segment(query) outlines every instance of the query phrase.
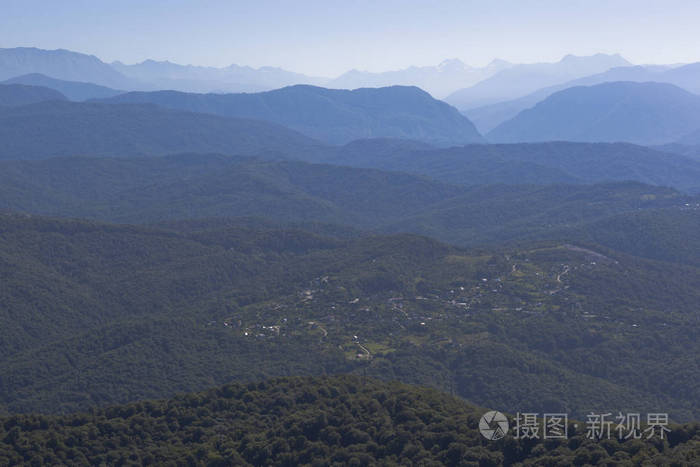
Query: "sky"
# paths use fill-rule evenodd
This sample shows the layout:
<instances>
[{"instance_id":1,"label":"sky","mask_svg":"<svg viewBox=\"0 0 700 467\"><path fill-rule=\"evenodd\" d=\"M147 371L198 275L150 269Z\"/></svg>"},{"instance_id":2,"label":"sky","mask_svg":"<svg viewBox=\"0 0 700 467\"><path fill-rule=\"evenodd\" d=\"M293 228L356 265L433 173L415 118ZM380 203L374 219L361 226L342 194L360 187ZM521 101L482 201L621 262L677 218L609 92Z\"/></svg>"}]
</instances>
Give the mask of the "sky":
<instances>
[{"instance_id":1,"label":"sky","mask_svg":"<svg viewBox=\"0 0 700 467\"><path fill-rule=\"evenodd\" d=\"M414 65L434 65L447 58L458 58L470 65L483 66L496 57L518 63L556 61L566 54L619 53L635 64L700 62L700 1L696 0L376 0L254 0L0 0L0 47L32 46L47 49L62 48L95 55L107 62L118 60L129 64L151 59L206 66L248 65L253 67L276 66L310 75L334 77L350 69L381 71L399 69Z\"/></svg>"}]
</instances>

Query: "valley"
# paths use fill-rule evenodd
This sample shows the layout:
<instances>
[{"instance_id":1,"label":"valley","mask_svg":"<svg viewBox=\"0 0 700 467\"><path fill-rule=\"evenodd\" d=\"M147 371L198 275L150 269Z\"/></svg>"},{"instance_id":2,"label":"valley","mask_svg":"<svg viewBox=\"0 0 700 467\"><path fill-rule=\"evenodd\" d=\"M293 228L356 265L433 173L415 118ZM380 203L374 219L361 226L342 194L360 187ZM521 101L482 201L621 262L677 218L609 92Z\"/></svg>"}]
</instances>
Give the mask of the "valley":
<instances>
[{"instance_id":1,"label":"valley","mask_svg":"<svg viewBox=\"0 0 700 467\"><path fill-rule=\"evenodd\" d=\"M7 284L12 308L3 308L3 328L15 328L15 340L5 338L0 366L6 376L0 389L4 405L13 411L85 409L91 405L129 401L130 393L161 397L233 379L247 381L272 376L352 372L436 387L480 404L496 404L505 411L566 409L577 416L612 405L647 411L658 405L673 408L674 420L695 419L696 388L669 386L664 374L687 374L692 381L700 370L693 361L698 320L688 312L697 302L698 270L568 244L550 243L519 248L463 250L415 236L364 237L348 240L295 231L245 228L207 229L181 234L169 231L33 218L6 219L2 237L5 251L16 251L3 262L34 265L12 275L18 279L29 274L59 279L62 295L49 298L52 291ZM647 340L662 339L664 347L644 348ZM597 399L590 396L593 387L606 387ZM60 319L52 318L56 304L65 310ZM19 309L33 310L17 320ZM82 257L80 271L70 265Z\"/></svg>"}]
</instances>

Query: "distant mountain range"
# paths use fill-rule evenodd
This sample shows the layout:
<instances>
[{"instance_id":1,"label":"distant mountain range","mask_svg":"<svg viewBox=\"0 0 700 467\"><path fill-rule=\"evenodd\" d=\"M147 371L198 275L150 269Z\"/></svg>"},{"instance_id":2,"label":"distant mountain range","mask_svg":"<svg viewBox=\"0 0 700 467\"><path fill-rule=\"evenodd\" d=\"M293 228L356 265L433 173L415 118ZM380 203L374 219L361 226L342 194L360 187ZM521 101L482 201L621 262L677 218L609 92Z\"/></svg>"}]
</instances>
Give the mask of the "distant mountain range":
<instances>
[{"instance_id":1,"label":"distant mountain range","mask_svg":"<svg viewBox=\"0 0 700 467\"><path fill-rule=\"evenodd\" d=\"M129 66L119 62L108 64L94 56L65 50L46 50L35 48L8 48L0 50L0 80L4 80L30 74L41 74L54 79L84 83L90 83L115 89L131 90L147 90L170 89L198 92L246 92L268 90L299 83L322 84L328 79L309 77L277 68L267 67L256 69L249 67L233 65L224 68L202 67L149 60Z\"/></svg>"},{"instance_id":2,"label":"distant mountain range","mask_svg":"<svg viewBox=\"0 0 700 467\"><path fill-rule=\"evenodd\" d=\"M21 84L35 86L40 86L58 91L67 98L73 101L84 101L90 99L112 97L124 92L103 86L90 83L61 80L53 78L37 73L30 73L32 74L23 75L7 80L0 84Z\"/></svg>"},{"instance_id":3,"label":"distant mountain range","mask_svg":"<svg viewBox=\"0 0 700 467\"><path fill-rule=\"evenodd\" d=\"M664 144L678 141L700 128L700 97L671 84L655 83L612 82L587 87L583 86L570 88L553 94L532 108L521 112L514 118L501 124L487 135L490 140L496 142L573 141L590 142L629 142L641 144Z\"/></svg>"},{"instance_id":4,"label":"distant mountain range","mask_svg":"<svg viewBox=\"0 0 700 467\"><path fill-rule=\"evenodd\" d=\"M194 92L256 92L279 88L296 84L324 85L326 78L312 77L274 67L268 67L254 68L246 66L231 65L223 68L207 67L188 65L181 65L165 61L147 60L138 64L126 65L118 61L110 64L118 71L124 75L144 83L148 83L150 88Z\"/></svg>"},{"instance_id":5,"label":"distant mountain range","mask_svg":"<svg viewBox=\"0 0 700 467\"><path fill-rule=\"evenodd\" d=\"M614 67L629 66L629 62L619 55L612 55L599 54L587 57L568 55L558 62L552 63L520 64L505 69L486 79L470 87L456 91L445 98L447 102L461 110L469 109L521 97L543 88L563 83L578 78L606 71Z\"/></svg>"},{"instance_id":6,"label":"distant mountain range","mask_svg":"<svg viewBox=\"0 0 700 467\"><path fill-rule=\"evenodd\" d=\"M446 60L435 66L413 66L398 70L376 73L354 70L349 71L335 78L309 76L274 67L254 68L235 64L221 68L178 64L166 61L147 60L136 64L125 64L118 61L108 64L93 56L65 50L45 50L34 48L0 49L0 81L28 74L42 74L53 79L95 84L119 90L132 91L173 90L202 93L260 92L298 84L307 84L332 88L351 89L366 87L385 87L393 85L418 86L439 98L450 95L447 100L461 110L491 103L520 97L543 88L630 64L618 55L596 55L588 57L566 56L558 63L514 64L496 59L484 67L469 66L457 59ZM674 83L687 88L697 81L690 78L679 79L688 84ZM460 95L472 95L467 106Z\"/></svg>"},{"instance_id":7,"label":"distant mountain range","mask_svg":"<svg viewBox=\"0 0 700 467\"><path fill-rule=\"evenodd\" d=\"M355 70L349 71L338 77L327 82L326 87L346 89L353 89L363 87L383 87L397 85L418 86L438 98L442 98L461 88L472 85L514 65L502 60L494 60L486 66L481 68L468 66L458 59L450 59L442 62L436 66L426 66L418 67L414 66L399 70L377 73Z\"/></svg>"},{"instance_id":8,"label":"distant mountain range","mask_svg":"<svg viewBox=\"0 0 700 467\"><path fill-rule=\"evenodd\" d=\"M87 82L119 89L134 89L139 87L139 83L132 81L109 65L94 56L65 50L46 50L34 48L6 48L0 50L0 80L5 80L23 75L37 73L61 80L83 82Z\"/></svg>"},{"instance_id":9,"label":"distant mountain range","mask_svg":"<svg viewBox=\"0 0 700 467\"><path fill-rule=\"evenodd\" d=\"M351 91L330 89L303 85L297 85L276 90L252 94L196 94L171 91L125 93L102 101L110 103L150 103L169 108L234 117L264 120L280 124L296 130L309 136L333 144L343 144L356 139L382 137L415 139L438 145L452 145L480 142L484 140L469 120L448 104L434 99L426 92L416 87L395 86L384 88L364 88Z\"/></svg>"},{"instance_id":10,"label":"distant mountain range","mask_svg":"<svg viewBox=\"0 0 700 467\"><path fill-rule=\"evenodd\" d=\"M194 66L148 60L138 64L104 63L96 57L65 50L44 50L33 48L0 49L0 84L18 84L48 88L41 91L27 88L12 97L5 96L5 105L12 106L66 98L73 101L100 100L111 103L153 103L165 108L230 117L263 120L283 125L326 143L343 144L359 139L396 138L410 139L438 146L460 145L483 142L480 132L496 142L544 141L549 139L600 142L621 141L655 145L675 143L694 147L700 140L700 126L695 118L694 99L681 103L686 96L659 86L654 92L647 84L647 96L617 87L617 91L601 92L608 87L584 91L570 89L621 81L669 83L692 93L700 93L700 64L632 66L620 55L567 56L555 63L515 64L497 60L482 68L471 67L456 59L447 60L436 66L416 67L381 73L372 73L353 70L334 79L307 76L272 67L255 68L233 65L222 68ZM612 123L586 122L586 112L607 109L616 111ZM562 100L575 93L595 93L596 105ZM466 117L427 94L446 95L451 88L468 85L445 98ZM220 91L214 94L156 91L164 88L201 91ZM573 105L578 109L573 121L558 105ZM361 87L352 92L331 87ZM659 125L651 124L647 116L662 120ZM637 112L629 105L640 105L644 112ZM665 98L655 99L653 93L664 93ZM588 123L600 125L601 129L587 128ZM533 118L544 118L541 123L531 122ZM402 84L398 86L377 87L386 84ZM429 92L422 91L410 84L418 85Z\"/></svg>"},{"instance_id":11,"label":"distant mountain range","mask_svg":"<svg viewBox=\"0 0 700 467\"><path fill-rule=\"evenodd\" d=\"M700 93L700 67L697 63L683 66L672 67L666 66L639 66L617 67L604 72L580 78L560 84L540 89L528 95L516 99L496 103L463 111L484 135L504 121L511 119L521 111L532 107L554 93L574 86L589 86L609 82L621 81L644 82L661 82L673 84L696 94Z\"/></svg>"},{"instance_id":12,"label":"distant mountain range","mask_svg":"<svg viewBox=\"0 0 700 467\"><path fill-rule=\"evenodd\" d=\"M108 157L153 156L185 152L216 153L277 159L284 158L413 173L457 185L587 183L633 180L649 184L669 186L691 192L700 191L700 162L685 157L627 144L546 143L542 144L476 144L442 149L425 142L445 143L451 138L456 142L466 134L481 138L457 111L416 88L400 87L346 91L300 86L259 94L204 95L169 92L123 94L105 102L67 102L58 92L45 88L20 85L0 85L0 100L3 88L15 88L32 92L5 92L19 103L30 103L37 99L47 101L13 107L0 107L0 159L43 159L52 157L84 155ZM340 137L355 140L343 146L330 146L279 124L274 120L335 142L343 141ZM384 135L381 139L354 139L374 132ZM300 120L309 127L299 126L295 111L310 120ZM669 85L657 85L681 92L686 92ZM576 106L568 102L563 108L569 111ZM673 103L664 95L660 101ZM555 113L552 119L565 120ZM679 100L689 102L682 93ZM231 115L244 115L251 118L239 118ZM677 117L686 120L680 112Z\"/></svg>"},{"instance_id":13,"label":"distant mountain range","mask_svg":"<svg viewBox=\"0 0 700 467\"><path fill-rule=\"evenodd\" d=\"M673 68L661 74L661 76L653 80L657 81L666 82L673 84L696 94L700 94L700 62L696 63L693 63Z\"/></svg>"}]
</instances>

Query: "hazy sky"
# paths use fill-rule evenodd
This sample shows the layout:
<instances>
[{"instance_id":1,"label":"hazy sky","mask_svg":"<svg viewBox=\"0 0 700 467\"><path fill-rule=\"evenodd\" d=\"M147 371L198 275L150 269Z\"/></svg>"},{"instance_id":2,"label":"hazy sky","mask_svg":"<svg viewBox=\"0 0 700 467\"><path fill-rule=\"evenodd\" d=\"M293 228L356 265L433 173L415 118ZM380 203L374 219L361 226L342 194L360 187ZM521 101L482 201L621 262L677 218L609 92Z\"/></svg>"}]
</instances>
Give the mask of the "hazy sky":
<instances>
[{"instance_id":1,"label":"hazy sky","mask_svg":"<svg viewBox=\"0 0 700 467\"><path fill-rule=\"evenodd\" d=\"M700 0L425 0L288 0L0 0L0 47L32 46L50 49L63 48L96 55L106 61L138 62L148 58L201 65L224 66L232 63L255 66L272 65L309 74L333 76L353 68L376 71L402 68L411 65L433 65L447 58L459 58L469 64L482 65L497 57L516 62L556 61L566 54L620 53L633 63L668 63L700 61Z\"/></svg>"}]
</instances>

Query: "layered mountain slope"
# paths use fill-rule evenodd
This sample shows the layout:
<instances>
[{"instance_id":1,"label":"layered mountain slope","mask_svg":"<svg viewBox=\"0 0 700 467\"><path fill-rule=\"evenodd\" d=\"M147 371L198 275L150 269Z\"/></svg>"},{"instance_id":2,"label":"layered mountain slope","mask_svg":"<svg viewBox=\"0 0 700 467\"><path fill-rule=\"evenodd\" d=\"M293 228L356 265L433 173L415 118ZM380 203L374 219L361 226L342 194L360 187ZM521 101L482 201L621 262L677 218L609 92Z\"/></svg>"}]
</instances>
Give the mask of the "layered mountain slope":
<instances>
[{"instance_id":1,"label":"layered mountain slope","mask_svg":"<svg viewBox=\"0 0 700 467\"><path fill-rule=\"evenodd\" d=\"M676 67L664 66L638 66L616 67L604 72L587 76L553 86L543 88L525 96L463 111L484 135L500 124L514 117L520 112L533 106L556 92L576 86L589 86L609 82L625 81L638 82L659 82L673 84L688 91L696 94L700 93L698 85L700 81L700 64L690 64Z\"/></svg>"},{"instance_id":2,"label":"layered mountain slope","mask_svg":"<svg viewBox=\"0 0 700 467\"><path fill-rule=\"evenodd\" d=\"M233 64L222 68L178 64L167 61L157 61L149 59L137 64L126 64L119 62L114 62L110 65L124 75L148 84L153 89L161 89L176 90L188 92L258 92L298 84L322 85L328 80L318 77L312 77L275 67L267 67L255 68Z\"/></svg>"},{"instance_id":3,"label":"layered mountain slope","mask_svg":"<svg viewBox=\"0 0 700 467\"><path fill-rule=\"evenodd\" d=\"M123 92L110 88L86 82L66 81L53 78L37 73L33 73L19 76L6 80L3 84L20 84L36 86L41 86L56 90L72 101L83 101L95 98L103 98L112 97Z\"/></svg>"},{"instance_id":4,"label":"layered mountain slope","mask_svg":"<svg viewBox=\"0 0 700 467\"><path fill-rule=\"evenodd\" d=\"M513 65L502 60L494 60L485 67L476 67L468 66L458 59L448 59L435 66L414 66L403 69L378 73L356 70L351 70L328 82L326 86L331 88L354 89L364 87L381 87L397 85L417 86L427 91L437 98L442 98L461 88L472 85L491 76L496 73Z\"/></svg>"},{"instance_id":5,"label":"layered mountain slope","mask_svg":"<svg viewBox=\"0 0 700 467\"><path fill-rule=\"evenodd\" d=\"M589 86L609 82L623 81L642 82L662 82L664 74L660 71L641 66L632 66L613 68L607 71L577 79L560 84L543 88L525 96L463 111L475 124L482 133L487 133L500 124L514 117L522 111L534 106L556 92L578 86Z\"/></svg>"},{"instance_id":6,"label":"layered mountain slope","mask_svg":"<svg viewBox=\"0 0 700 467\"><path fill-rule=\"evenodd\" d=\"M580 56L566 55L561 61L554 63L542 63L517 65L501 71L493 76L467 88L455 92L444 100L463 111L472 108L521 97L543 88L567 82L577 78L603 72L615 67L628 66L629 62L618 55L597 54L592 56Z\"/></svg>"},{"instance_id":7,"label":"layered mountain slope","mask_svg":"<svg viewBox=\"0 0 700 467\"><path fill-rule=\"evenodd\" d=\"M128 93L103 101L113 103L150 103L169 108L233 117L257 119L281 124L328 143L339 144L362 138L385 137L414 139L440 145L464 144L483 141L471 122L456 110L443 102L434 99L427 93L415 87L364 88L351 91L330 89L299 85L267 92L251 94L192 94L169 91L145 93Z\"/></svg>"},{"instance_id":8,"label":"layered mountain slope","mask_svg":"<svg viewBox=\"0 0 700 467\"><path fill-rule=\"evenodd\" d=\"M32 104L47 101L65 101L66 97L58 91L45 87L32 85L14 84L0 84L0 106L12 107Z\"/></svg>"},{"instance_id":9,"label":"layered mountain slope","mask_svg":"<svg viewBox=\"0 0 700 467\"><path fill-rule=\"evenodd\" d=\"M20 47L0 49L0 81L32 73L39 73L56 79L83 82L88 82L120 89L133 89L133 85L136 84L110 66L94 56L61 49L57 50L46 50L35 48Z\"/></svg>"},{"instance_id":10,"label":"layered mountain slope","mask_svg":"<svg viewBox=\"0 0 700 467\"><path fill-rule=\"evenodd\" d=\"M487 135L490 140L500 142L569 141L596 142L629 142L641 144L662 144L676 141L694 130L700 129L700 97L670 84L656 83L615 82L586 87L574 87L555 93L532 108L522 112L512 119L501 124Z\"/></svg>"},{"instance_id":11,"label":"layered mountain slope","mask_svg":"<svg viewBox=\"0 0 700 467\"><path fill-rule=\"evenodd\" d=\"M436 182L417 175L296 162L273 162L219 156L182 155L163 158L123 159L74 158L0 163L0 208L34 214L86 217L110 221L148 223L196 219L255 217L276 223L292 223L310 228L319 222L351 225L355 229L379 231L420 233L457 244L476 245L510 242L525 238L564 240L581 237L566 229L589 231L588 226L614 216L653 210L670 210L659 219L677 216L689 219L672 225L694 222L696 200L671 189L627 182L595 185L515 186L496 185L467 188ZM687 238L678 245L678 235L670 227L642 235L651 237L637 250L633 244L625 244L623 250L632 254L660 259L648 245L656 244L655 252L691 250L682 261L700 265L695 237ZM616 232L604 229L595 239L597 244L619 246Z\"/></svg>"},{"instance_id":12,"label":"layered mountain slope","mask_svg":"<svg viewBox=\"0 0 700 467\"><path fill-rule=\"evenodd\" d=\"M332 153L329 162L359 167L369 167L408 172L427 176L444 182L461 185L511 184L592 183L632 180L655 185L670 186L693 192L700 190L700 165L697 160L636 145L619 143L579 143L561 142L473 145L441 149L422 148L414 142L383 140L366 140L351 143Z\"/></svg>"},{"instance_id":13,"label":"layered mountain slope","mask_svg":"<svg viewBox=\"0 0 700 467\"><path fill-rule=\"evenodd\" d=\"M75 155L108 156L159 155L183 151L216 152L237 155L264 154L286 154L312 158L321 144L294 131L275 124L258 121L228 118L160 108L154 105L119 105L52 101L19 107L0 109L0 138L4 143L0 150L0 159L40 159L55 156L71 156Z\"/></svg>"},{"instance_id":14,"label":"layered mountain slope","mask_svg":"<svg viewBox=\"0 0 700 467\"><path fill-rule=\"evenodd\" d=\"M463 192L461 188L406 174L296 162L272 162L198 154L160 158L118 159L75 158L3 163L2 205L6 209L74 217L88 217L129 222L155 222L160 220L217 217L255 216L287 221L321 221L368 227L374 227L389 218L394 218Z\"/></svg>"},{"instance_id":15,"label":"layered mountain slope","mask_svg":"<svg viewBox=\"0 0 700 467\"><path fill-rule=\"evenodd\" d=\"M696 63L693 63L678 67L676 67L663 73L662 77L662 81L671 83L696 94L700 94L700 62Z\"/></svg>"}]
</instances>

